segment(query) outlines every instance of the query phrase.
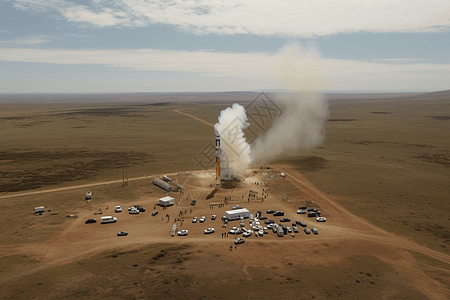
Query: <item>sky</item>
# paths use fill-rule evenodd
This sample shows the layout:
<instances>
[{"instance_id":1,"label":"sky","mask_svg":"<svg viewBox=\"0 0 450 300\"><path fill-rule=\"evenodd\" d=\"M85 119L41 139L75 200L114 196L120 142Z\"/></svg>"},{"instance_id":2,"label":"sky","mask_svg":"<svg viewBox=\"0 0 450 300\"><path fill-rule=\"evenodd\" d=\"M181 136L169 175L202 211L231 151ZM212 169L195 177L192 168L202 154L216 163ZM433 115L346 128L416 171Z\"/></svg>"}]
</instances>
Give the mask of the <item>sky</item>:
<instances>
[{"instance_id":1,"label":"sky","mask_svg":"<svg viewBox=\"0 0 450 300\"><path fill-rule=\"evenodd\" d=\"M294 59L298 64L299 80L307 80L312 67L315 75L320 74L322 90L332 92L427 92L450 89L450 0L379 0L375 1L345 0L281 0L277 1L259 0L163 0L0 0L0 93L105 93L128 92L192 92L269 90L285 88L277 78L277 60L290 49L295 49Z\"/></svg>"}]
</instances>

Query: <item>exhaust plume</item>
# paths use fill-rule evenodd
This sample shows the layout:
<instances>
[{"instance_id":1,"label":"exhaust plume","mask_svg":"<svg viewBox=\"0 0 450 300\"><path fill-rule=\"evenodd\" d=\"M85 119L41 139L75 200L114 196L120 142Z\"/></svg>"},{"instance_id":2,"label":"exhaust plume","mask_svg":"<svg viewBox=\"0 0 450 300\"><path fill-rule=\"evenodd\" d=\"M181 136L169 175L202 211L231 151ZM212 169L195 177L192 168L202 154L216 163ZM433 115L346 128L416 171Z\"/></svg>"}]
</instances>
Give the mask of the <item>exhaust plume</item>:
<instances>
[{"instance_id":1,"label":"exhaust plume","mask_svg":"<svg viewBox=\"0 0 450 300\"><path fill-rule=\"evenodd\" d=\"M244 130L250 125L247 122L247 115L244 107L236 103L221 111L218 121L214 126L215 130L219 132L221 140L221 152L220 156L221 160L221 177L241 175L247 168L251 161L250 156L250 146L246 141L244 135Z\"/></svg>"},{"instance_id":2,"label":"exhaust plume","mask_svg":"<svg viewBox=\"0 0 450 300\"><path fill-rule=\"evenodd\" d=\"M296 44L288 44L280 50L275 68L275 74L280 89L288 89L289 92L277 94L274 100L282 106L283 113L262 136L258 137L251 145L251 157L253 163L268 162L283 154L290 154L300 149L309 149L318 146L324 141L325 135L324 128L329 115L328 104L321 91L324 87L324 76L320 72L318 61L320 57L317 51L304 51Z\"/></svg>"}]
</instances>

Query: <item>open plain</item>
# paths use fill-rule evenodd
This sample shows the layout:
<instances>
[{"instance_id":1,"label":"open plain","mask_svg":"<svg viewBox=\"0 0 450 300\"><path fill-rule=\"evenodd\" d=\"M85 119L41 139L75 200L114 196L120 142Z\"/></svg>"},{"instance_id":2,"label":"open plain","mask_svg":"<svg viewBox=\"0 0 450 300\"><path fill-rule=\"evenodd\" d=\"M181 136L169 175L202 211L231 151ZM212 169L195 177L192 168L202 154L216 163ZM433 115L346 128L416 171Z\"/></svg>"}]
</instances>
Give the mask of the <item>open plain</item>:
<instances>
[{"instance_id":1,"label":"open plain","mask_svg":"<svg viewBox=\"0 0 450 300\"><path fill-rule=\"evenodd\" d=\"M330 116L326 126L326 140L320 147L308 151L304 150L251 168L243 180L214 189L213 168L208 160L208 145L215 140L213 126L221 110L236 102L247 106L257 94L232 94L225 93L198 96L155 95L148 99L84 102L2 103L0 113L0 225L0 297L7 299L160 299L167 298L190 299L244 299L450 299L450 168L450 96L421 95L395 98L395 95L329 100ZM224 229L219 217L237 203L254 213L259 209L270 219L280 220L265 213L268 209L283 210L290 221L301 220L320 231L318 235L298 233L280 238L271 232L261 237L252 236L235 248L233 242L235 236L222 237L237 221L233 221ZM177 204L164 210L154 205L167 193L152 184L153 177L166 175L185 187L183 194L171 193ZM296 212L300 205L318 208L328 220L323 224ZM87 218L99 218L105 214L119 218L115 224L83 224ZM190 231L188 236L169 236L173 224ZM144 206L147 211L136 215L129 215L125 208L136 204ZM268 197L264 199L247 200L250 189L262 196L263 189ZM33 214L34 207L44 205L49 211L38 217ZM86 190L95 192L90 203L84 200ZM206 216L205 223L190 223L196 217ZM207 227L214 227L217 232L207 235L202 233ZM223 207L209 205L224 202L225 197L232 197ZM128 237L115 236L121 229L129 232ZM121 205L125 212L114 213L115 205ZM123 173L128 173L128 185L123 185ZM189 205L192 198L198 199L196 206ZM155 207L159 215L150 216ZM210 220L214 213L219 219Z\"/></svg>"}]
</instances>

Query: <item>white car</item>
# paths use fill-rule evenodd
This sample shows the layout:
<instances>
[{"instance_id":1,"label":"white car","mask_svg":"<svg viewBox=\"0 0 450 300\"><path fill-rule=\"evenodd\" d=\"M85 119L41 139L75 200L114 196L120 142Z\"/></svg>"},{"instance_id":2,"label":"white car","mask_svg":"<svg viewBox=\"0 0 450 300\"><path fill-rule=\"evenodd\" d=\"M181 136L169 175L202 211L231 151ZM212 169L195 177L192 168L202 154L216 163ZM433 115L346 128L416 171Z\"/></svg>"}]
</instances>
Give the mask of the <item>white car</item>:
<instances>
[{"instance_id":1,"label":"white car","mask_svg":"<svg viewBox=\"0 0 450 300\"><path fill-rule=\"evenodd\" d=\"M139 214L139 210L133 207L130 211L129 209L129 214Z\"/></svg>"},{"instance_id":2,"label":"white car","mask_svg":"<svg viewBox=\"0 0 450 300\"><path fill-rule=\"evenodd\" d=\"M122 212L122 210L121 206L116 206L115 209L116 214L117 213Z\"/></svg>"},{"instance_id":3,"label":"white car","mask_svg":"<svg viewBox=\"0 0 450 300\"><path fill-rule=\"evenodd\" d=\"M253 231L249 230L243 233L243 237L250 237L253 233Z\"/></svg>"},{"instance_id":4,"label":"white car","mask_svg":"<svg viewBox=\"0 0 450 300\"><path fill-rule=\"evenodd\" d=\"M215 231L215 229L213 228L208 228L204 230L204 234L208 234L216 232Z\"/></svg>"},{"instance_id":5,"label":"white car","mask_svg":"<svg viewBox=\"0 0 450 300\"><path fill-rule=\"evenodd\" d=\"M264 231L263 230L259 230L258 232L259 236L263 236L264 235Z\"/></svg>"},{"instance_id":6,"label":"white car","mask_svg":"<svg viewBox=\"0 0 450 300\"><path fill-rule=\"evenodd\" d=\"M304 210L297 210L297 214L306 214L306 211Z\"/></svg>"},{"instance_id":7,"label":"white car","mask_svg":"<svg viewBox=\"0 0 450 300\"><path fill-rule=\"evenodd\" d=\"M188 232L188 230L180 230L182 231L178 231L178 236L187 236Z\"/></svg>"},{"instance_id":8,"label":"white car","mask_svg":"<svg viewBox=\"0 0 450 300\"><path fill-rule=\"evenodd\" d=\"M324 217L319 217L315 219L317 220L315 221L320 222L326 222L326 218Z\"/></svg>"},{"instance_id":9,"label":"white car","mask_svg":"<svg viewBox=\"0 0 450 300\"><path fill-rule=\"evenodd\" d=\"M238 228L236 227L232 227L232 230L238 230Z\"/></svg>"},{"instance_id":10,"label":"white car","mask_svg":"<svg viewBox=\"0 0 450 300\"><path fill-rule=\"evenodd\" d=\"M199 219L200 223L204 223L205 221L205 216L202 216L200 220Z\"/></svg>"}]
</instances>

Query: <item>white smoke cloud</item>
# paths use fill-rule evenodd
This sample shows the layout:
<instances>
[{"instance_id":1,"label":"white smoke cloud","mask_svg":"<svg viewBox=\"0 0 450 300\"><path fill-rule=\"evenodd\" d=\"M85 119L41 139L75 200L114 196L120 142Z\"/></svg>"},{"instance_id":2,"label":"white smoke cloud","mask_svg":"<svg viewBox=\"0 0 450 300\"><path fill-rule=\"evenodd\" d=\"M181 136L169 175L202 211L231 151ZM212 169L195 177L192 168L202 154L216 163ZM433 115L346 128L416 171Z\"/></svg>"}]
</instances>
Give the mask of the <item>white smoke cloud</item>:
<instances>
[{"instance_id":1,"label":"white smoke cloud","mask_svg":"<svg viewBox=\"0 0 450 300\"><path fill-rule=\"evenodd\" d=\"M289 44L281 49L276 65L275 74L281 89L287 89L291 92L277 94L275 100L282 107L283 113L265 133L251 144L251 154L252 162L257 163L268 162L283 154L290 154L300 149L308 149L318 146L324 141L325 135L324 128L329 115L328 105L326 99L321 92L327 83L325 74L321 73L319 64L320 54L314 50L302 50L298 44Z\"/></svg>"},{"instance_id":2,"label":"white smoke cloud","mask_svg":"<svg viewBox=\"0 0 450 300\"><path fill-rule=\"evenodd\" d=\"M222 151L221 156L221 175L227 176L241 175L247 168L251 161L250 156L250 146L246 141L244 135L244 131L249 125L247 122L247 115L244 107L236 103L231 106L221 111L218 121L214 126L215 130L219 132L221 139L221 147Z\"/></svg>"}]
</instances>

